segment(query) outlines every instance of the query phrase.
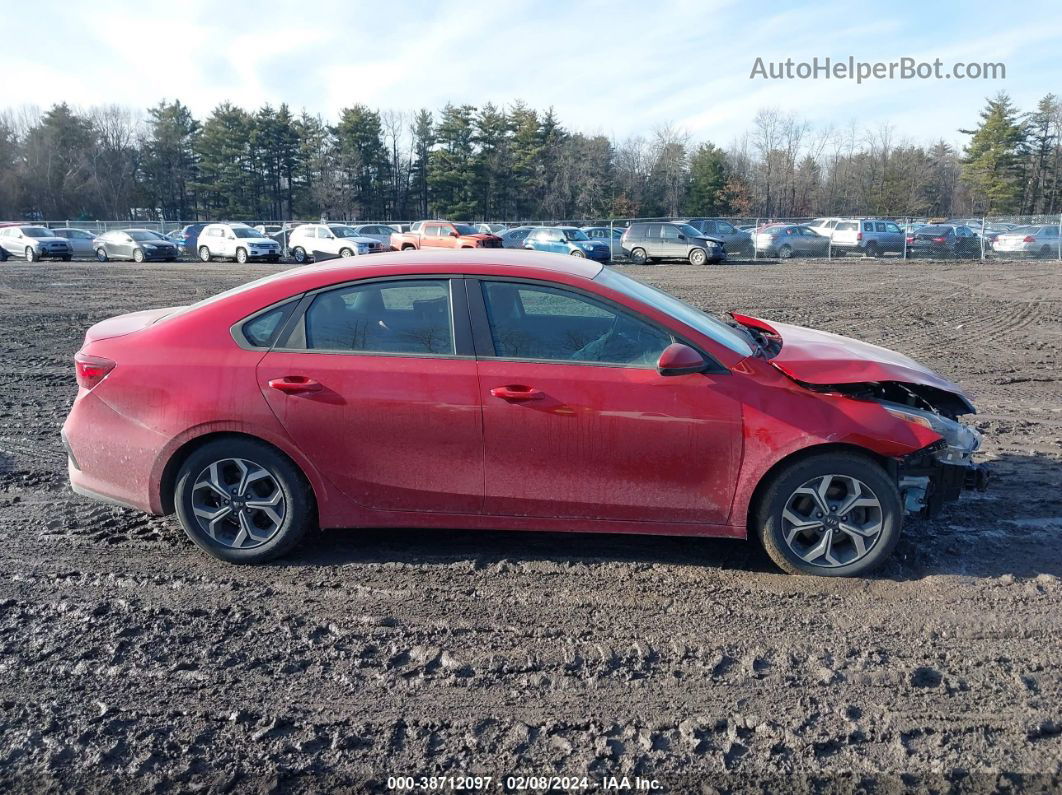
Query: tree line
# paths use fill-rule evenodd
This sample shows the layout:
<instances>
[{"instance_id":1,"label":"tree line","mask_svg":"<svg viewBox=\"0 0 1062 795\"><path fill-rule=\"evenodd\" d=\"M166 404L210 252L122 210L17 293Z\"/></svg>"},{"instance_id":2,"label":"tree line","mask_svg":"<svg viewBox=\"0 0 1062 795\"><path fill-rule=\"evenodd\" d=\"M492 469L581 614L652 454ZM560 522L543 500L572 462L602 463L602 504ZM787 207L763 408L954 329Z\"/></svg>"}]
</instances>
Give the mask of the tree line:
<instances>
[{"instance_id":1,"label":"tree line","mask_svg":"<svg viewBox=\"0 0 1062 795\"><path fill-rule=\"evenodd\" d=\"M396 220L432 217L478 220L579 219L711 215L779 218L863 213L877 215L1058 214L1062 207L1062 103L1050 93L1030 112L1022 112L1003 92L988 100L959 151L949 142L918 143L902 137L887 123L875 128L818 126L796 115L766 108L750 119L749 130L726 146L694 141L687 132L667 125L619 141L566 128L551 108L542 112L517 101L509 106L449 104L440 110L380 111L358 104L340 110L335 124L284 104L249 110L224 102L200 120L180 101L163 101L143 114L116 105L79 109L63 103L44 111L30 107L0 113L0 219L153 220L273 219Z\"/></svg>"}]
</instances>

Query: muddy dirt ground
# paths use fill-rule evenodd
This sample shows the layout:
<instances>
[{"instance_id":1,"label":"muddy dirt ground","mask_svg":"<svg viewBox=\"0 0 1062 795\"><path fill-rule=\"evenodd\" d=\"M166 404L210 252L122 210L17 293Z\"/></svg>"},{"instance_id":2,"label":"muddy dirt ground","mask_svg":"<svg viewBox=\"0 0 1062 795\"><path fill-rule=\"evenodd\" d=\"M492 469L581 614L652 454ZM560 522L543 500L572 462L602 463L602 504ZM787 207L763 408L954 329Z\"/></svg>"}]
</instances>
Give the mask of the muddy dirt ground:
<instances>
[{"instance_id":1,"label":"muddy dirt ground","mask_svg":"<svg viewBox=\"0 0 1062 795\"><path fill-rule=\"evenodd\" d=\"M186 791L386 790L388 775L492 775L491 792L510 774L587 776L591 792L610 774L656 778L668 791L788 790L849 791L1058 791L1062 783L1062 267L1057 263L929 263L847 261L626 268L705 308L732 309L852 335L913 355L973 392L995 477L989 493L968 497L936 521L910 522L894 562L870 579L842 581L782 576L753 544L707 540L542 534L351 530L325 533L287 560L260 568L236 568L205 558L174 523L75 497L68 491L59 430L75 391L71 359L88 324L118 312L189 302L266 272L269 268L190 264L160 266L6 263L0 273L0 789Z\"/></svg>"}]
</instances>

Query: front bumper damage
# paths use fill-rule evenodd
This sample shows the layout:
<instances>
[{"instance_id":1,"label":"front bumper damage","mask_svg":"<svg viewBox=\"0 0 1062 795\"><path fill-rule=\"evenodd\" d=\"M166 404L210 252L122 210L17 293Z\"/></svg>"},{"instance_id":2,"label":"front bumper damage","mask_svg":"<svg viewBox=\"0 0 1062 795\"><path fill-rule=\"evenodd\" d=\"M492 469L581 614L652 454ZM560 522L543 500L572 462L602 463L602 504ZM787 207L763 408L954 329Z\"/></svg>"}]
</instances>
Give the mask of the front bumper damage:
<instances>
[{"instance_id":1,"label":"front bumper damage","mask_svg":"<svg viewBox=\"0 0 1062 795\"><path fill-rule=\"evenodd\" d=\"M973 452L979 447L980 435L976 434L972 446L956 447L944 439L899 460L897 468L897 480L906 513L929 518L937 517L945 505L958 500L964 490L986 491L989 480L989 471L984 464L975 463L972 459Z\"/></svg>"}]
</instances>

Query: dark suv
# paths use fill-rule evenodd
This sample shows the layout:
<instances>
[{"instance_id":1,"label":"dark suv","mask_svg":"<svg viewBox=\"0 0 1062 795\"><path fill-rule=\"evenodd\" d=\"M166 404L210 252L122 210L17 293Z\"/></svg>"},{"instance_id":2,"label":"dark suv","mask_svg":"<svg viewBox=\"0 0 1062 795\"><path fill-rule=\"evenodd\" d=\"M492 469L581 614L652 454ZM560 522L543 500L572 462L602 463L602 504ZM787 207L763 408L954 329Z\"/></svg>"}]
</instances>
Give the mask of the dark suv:
<instances>
[{"instance_id":1,"label":"dark suv","mask_svg":"<svg viewBox=\"0 0 1062 795\"><path fill-rule=\"evenodd\" d=\"M723 262L726 258L726 252L722 241L705 235L699 230L687 224L666 222L639 222L632 224L622 235L621 242L624 254L635 264L643 264L664 259L684 259L695 265Z\"/></svg>"},{"instance_id":2,"label":"dark suv","mask_svg":"<svg viewBox=\"0 0 1062 795\"><path fill-rule=\"evenodd\" d=\"M725 219L717 218L690 218L676 222L688 224L698 230L704 235L714 239L721 240L728 253L746 256L752 256L753 252L752 238L749 232L739 229Z\"/></svg>"}]
</instances>

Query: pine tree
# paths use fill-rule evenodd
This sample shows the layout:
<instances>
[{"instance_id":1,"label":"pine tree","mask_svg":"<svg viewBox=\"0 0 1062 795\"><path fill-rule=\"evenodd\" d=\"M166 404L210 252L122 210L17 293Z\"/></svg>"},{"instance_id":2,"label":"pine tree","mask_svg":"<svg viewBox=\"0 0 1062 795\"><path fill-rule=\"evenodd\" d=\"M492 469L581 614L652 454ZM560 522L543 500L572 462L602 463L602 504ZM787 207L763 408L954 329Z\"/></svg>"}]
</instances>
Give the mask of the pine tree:
<instances>
[{"instance_id":1,"label":"pine tree","mask_svg":"<svg viewBox=\"0 0 1062 795\"><path fill-rule=\"evenodd\" d=\"M462 220L471 219L477 207L474 191L474 120L475 108L470 105L455 106L448 103L443 109L436 133L437 149L432 151L429 161L429 189L432 195L435 214Z\"/></svg>"},{"instance_id":2,"label":"pine tree","mask_svg":"<svg viewBox=\"0 0 1062 795\"><path fill-rule=\"evenodd\" d=\"M412 205L421 219L428 218L430 201L429 186L430 156L435 143L434 119L431 111L422 108L416 115L412 126L413 147L411 171L411 181Z\"/></svg>"},{"instance_id":3,"label":"pine tree","mask_svg":"<svg viewBox=\"0 0 1062 795\"><path fill-rule=\"evenodd\" d=\"M987 214L1019 212L1023 194L1023 163L1026 147L1026 136L1016 110L1007 94L1003 92L988 101L981 115L981 123L975 130L959 130L971 136L963 161L963 179L971 188L976 208Z\"/></svg>"},{"instance_id":4,"label":"pine tree","mask_svg":"<svg viewBox=\"0 0 1062 795\"><path fill-rule=\"evenodd\" d=\"M202 128L188 108L179 101L171 103L163 101L148 110L148 132L143 159L142 176L143 191L152 207L159 209L165 218L182 221L194 220L199 217L195 212L196 200L194 186L197 175L197 140Z\"/></svg>"}]
</instances>

